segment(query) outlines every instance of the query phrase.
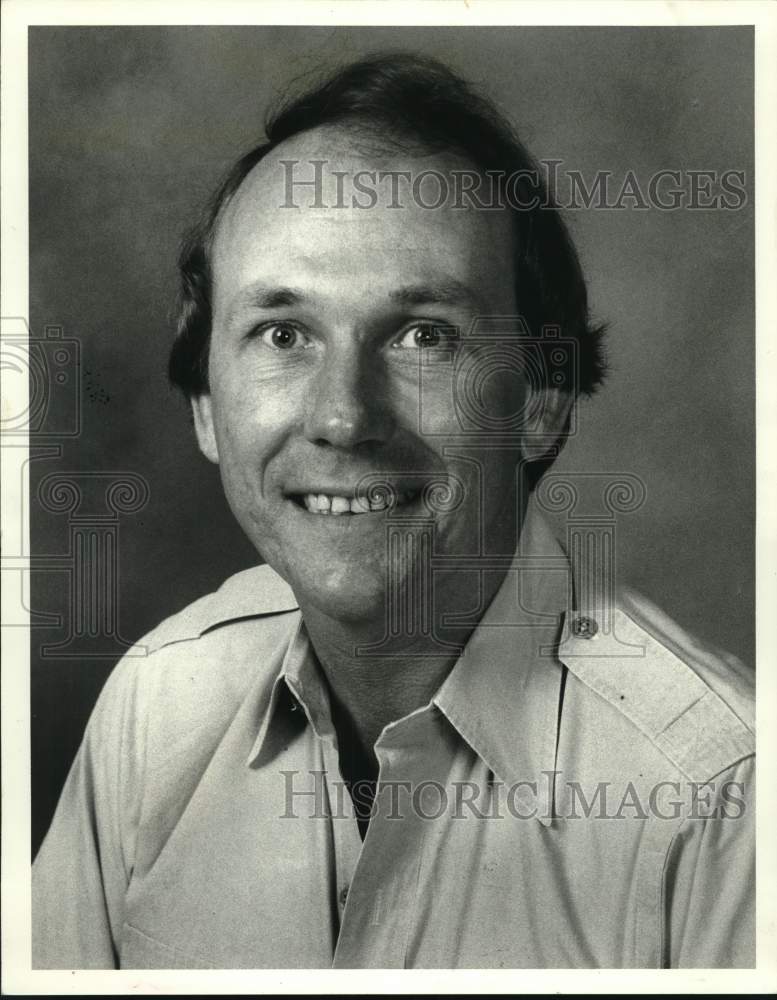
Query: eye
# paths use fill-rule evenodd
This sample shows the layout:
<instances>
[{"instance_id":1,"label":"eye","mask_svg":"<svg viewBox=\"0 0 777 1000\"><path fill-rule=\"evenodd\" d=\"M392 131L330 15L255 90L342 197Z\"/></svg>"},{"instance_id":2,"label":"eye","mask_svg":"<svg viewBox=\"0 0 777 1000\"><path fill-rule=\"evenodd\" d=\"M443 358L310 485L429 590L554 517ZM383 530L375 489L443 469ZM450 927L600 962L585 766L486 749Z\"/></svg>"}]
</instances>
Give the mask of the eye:
<instances>
[{"instance_id":1,"label":"eye","mask_svg":"<svg viewBox=\"0 0 777 1000\"><path fill-rule=\"evenodd\" d=\"M451 338L451 331L431 322L415 323L404 331L392 346L397 349L404 349L433 348L448 342Z\"/></svg>"},{"instance_id":2,"label":"eye","mask_svg":"<svg viewBox=\"0 0 777 1000\"><path fill-rule=\"evenodd\" d=\"M307 346L307 340L302 333L292 324L285 322L277 322L268 325L260 331L261 339L264 344L274 350L282 351Z\"/></svg>"}]
</instances>

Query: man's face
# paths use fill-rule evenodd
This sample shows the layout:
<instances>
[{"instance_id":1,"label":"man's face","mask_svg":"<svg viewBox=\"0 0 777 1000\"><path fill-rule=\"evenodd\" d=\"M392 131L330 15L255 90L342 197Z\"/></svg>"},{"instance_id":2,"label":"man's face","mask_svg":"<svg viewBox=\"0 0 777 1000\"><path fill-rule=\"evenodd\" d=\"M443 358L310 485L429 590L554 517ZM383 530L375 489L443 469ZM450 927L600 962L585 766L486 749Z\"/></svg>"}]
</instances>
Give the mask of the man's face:
<instances>
[{"instance_id":1,"label":"man's face","mask_svg":"<svg viewBox=\"0 0 777 1000\"><path fill-rule=\"evenodd\" d=\"M210 394L194 401L195 421L203 453L219 464L226 495L235 516L264 559L290 583L300 602L338 620L374 620L385 609L388 565L387 527L401 515L411 535L433 520L435 555L511 552L515 539L517 453L472 446L461 434L462 424L454 402L454 369L469 349L472 323L479 317L516 314L511 226L506 213L457 208L451 204L432 210L413 202L407 190L398 209L385 185L375 208L352 207L346 179L346 207L337 207L337 171L350 179L361 170L452 170L467 165L449 156L372 155L356 152L344 134L318 129L285 142L252 170L219 220L213 248L213 326L209 364ZM479 386L479 405L500 418L518 412L526 401L526 384L516 373L491 365ZM313 193L300 187L293 196L300 208L287 207L287 170L280 160L298 160L294 178L311 178L313 160L327 160L323 173L324 207L312 208ZM357 496L359 486L378 480L387 481L398 501L387 508ZM424 488L431 483L449 487L461 503L428 505ZM391 561L394 586L413 570L415 556ZM439 327L458 329L460 338L434 332ZM421 195L430 204L438 188Z\"/></svg>"}]
</instances>

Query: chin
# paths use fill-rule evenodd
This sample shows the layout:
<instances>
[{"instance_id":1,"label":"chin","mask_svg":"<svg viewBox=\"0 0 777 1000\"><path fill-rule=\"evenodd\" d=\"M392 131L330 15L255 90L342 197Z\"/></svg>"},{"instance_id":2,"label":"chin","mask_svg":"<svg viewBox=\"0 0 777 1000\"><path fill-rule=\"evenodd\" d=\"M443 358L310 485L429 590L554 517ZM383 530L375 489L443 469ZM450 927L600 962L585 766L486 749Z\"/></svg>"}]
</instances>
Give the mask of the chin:
<instances>
[{"instance_id":1,"label":"chin","mask_svg":"<svg viewBox=\"0 0 777 1000\"><path fill-rule=\"evenodd\" d=\"M338 622L354 624L384 622L388 615L388 602L384 577L352 571L347 574L335 574L313 585L309 578L292 587L303 605L310 605L320 613Z\"/></svg>"}]
</instances>

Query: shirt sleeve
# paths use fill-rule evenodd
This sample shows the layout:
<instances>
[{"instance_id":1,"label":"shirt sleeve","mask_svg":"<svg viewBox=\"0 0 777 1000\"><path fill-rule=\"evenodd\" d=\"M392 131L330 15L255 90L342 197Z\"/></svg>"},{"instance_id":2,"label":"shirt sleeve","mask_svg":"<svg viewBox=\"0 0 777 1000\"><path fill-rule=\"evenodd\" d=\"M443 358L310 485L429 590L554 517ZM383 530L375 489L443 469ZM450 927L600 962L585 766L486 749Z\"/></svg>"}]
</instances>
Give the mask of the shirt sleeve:
<instances>
[{"instance_id":1,"label":"shirt sleeve","mask_svg":"<svg viewBox=\"0 0 777 1000\"><path fill-rule=\"evenodd\" d=\"M755 968L755 757L749 757L721 774L699 790L699 816L687 818L675 839L668 863L665 878L667 965L673 968Z\"/></svg>"},{"instance_id":2,"label":"shirt sleeve","mask_svg":"<svg viewBox=\"0 0 777 1000\"><path fill-rule=\"evenodd\" d=\"M135 828L142 749L138 734L136 686L136 659L128 654L114 669L102 690L89 721L81 745L68 776L51 825L32 868L32 967L40 969L108 969L117 967L117 944L123 921L124 898L132 868L133 836Z\"/></svg>"}]
</instances>

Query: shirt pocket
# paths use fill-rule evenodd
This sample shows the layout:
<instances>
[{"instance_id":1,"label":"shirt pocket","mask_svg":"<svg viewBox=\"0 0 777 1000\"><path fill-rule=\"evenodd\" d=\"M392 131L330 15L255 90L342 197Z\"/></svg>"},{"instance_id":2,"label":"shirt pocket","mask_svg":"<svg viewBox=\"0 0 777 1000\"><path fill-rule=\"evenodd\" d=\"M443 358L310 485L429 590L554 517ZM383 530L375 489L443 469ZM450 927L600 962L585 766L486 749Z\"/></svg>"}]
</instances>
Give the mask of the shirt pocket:
<instances>
[{"instance_id":1,"label":"shirt pocket","mask_svg":"<svg viewBox=\"0 0 777 1000\"><path fill-rule=\"evenodd\" d=\"M190 969L215 968L213 964L204 959L163 943L125 922L122 929L120 952L120 969Z\"/></svg>"}]
</instances>

